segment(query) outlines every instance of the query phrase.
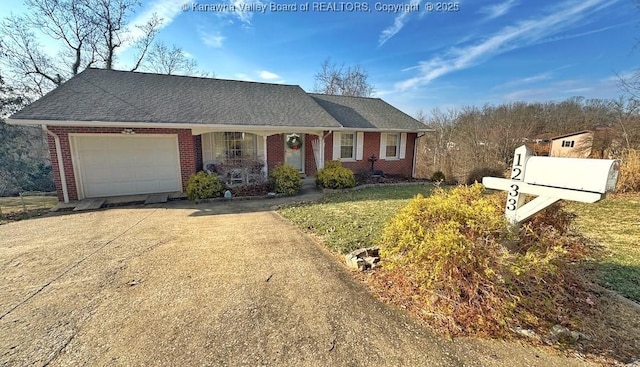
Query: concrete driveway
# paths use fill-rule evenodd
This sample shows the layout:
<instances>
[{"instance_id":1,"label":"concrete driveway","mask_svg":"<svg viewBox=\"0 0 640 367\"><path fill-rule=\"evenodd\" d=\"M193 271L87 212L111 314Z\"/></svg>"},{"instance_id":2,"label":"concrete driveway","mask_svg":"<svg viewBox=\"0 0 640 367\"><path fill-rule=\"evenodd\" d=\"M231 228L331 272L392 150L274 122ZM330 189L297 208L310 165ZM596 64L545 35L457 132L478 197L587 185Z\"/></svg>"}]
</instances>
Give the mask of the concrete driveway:
<instances>
[{"instance_id":1,"label":"concrete driveway","mask_svg":"<svg viewBox=\"0 0 640 367\"><path fill-rule=\"evenodd\" d=\"M399 312L380 303L330 254L267 208L274 202L216 203L196 206L187 202L178 202L155 208L129 207L29 220L0 226L0 366L128 365L227 366L512 366L588 365L583 361L512 342L479 341L468 339L444 340Z\"/></svg>"}]
</instances>

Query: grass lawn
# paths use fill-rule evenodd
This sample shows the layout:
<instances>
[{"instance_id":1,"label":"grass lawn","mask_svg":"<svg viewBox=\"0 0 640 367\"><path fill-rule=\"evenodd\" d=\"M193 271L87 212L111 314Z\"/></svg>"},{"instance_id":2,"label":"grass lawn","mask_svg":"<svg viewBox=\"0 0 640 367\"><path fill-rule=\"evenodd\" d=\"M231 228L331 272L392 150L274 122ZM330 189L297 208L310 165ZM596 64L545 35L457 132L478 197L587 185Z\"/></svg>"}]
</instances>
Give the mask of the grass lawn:
<instances>
[{"instance_id":1,"label":"grass lawn","mask_svg":"<svg viewBox=\"0 0 640 367\"><path fill-rule=\"evenodd\" d=\"M26 196L22 197L0 197L0 224L12 221L29 218L29 217L42 215L45 211L46 212L58 203L57 197L53 196ZM23 199L24 201L24 208L23 205ZM24 210L26 207L26 213Z\"/></svg>"},{"instance_id":2,"label":"grass lawn","mask_svg":"<svg viewBox=\"0 0 640 367\"><path fill-rule=\"evenodd\" d=\"M332 249L341 253L347 253L358 248L371 246L379 236L385 223L401 207L407 204L410 199L419 193L427 196L432 189L432 185L418 185L414 186L402 186L376 187L355 191L326 194L320 203L289 207L280 210L281 214L298 225L304 230L320 236L325 244Z\"/></svg>"},{"instance_id":3,"label":"grass lawn","mask_svg":"<svg viewBox=\"0 0 640 367\"><path fill-rule=\"evenodd\" d=\"M298 225L304 230L319 236L328 247L341 253L346 253L354 249L373 245L379 236L386 221L392 216L414 196L419 193L427 196L433 187L431 185L415 186L377 187L354 191L328 194L318 203L280 209L281 214ZM603 286L615 290L626 297L640 302L640 195L609 198L601 202L593 204L570 203L566 208L578 214L576 223L583 233L599 242L605 248L605 256L594 262L591 267L592 271Z\"/></svg>"},{"instance_id":4,"label":"grass lawn","mask_svg":"<svg viewBox=\"0 0 640 367\"><path fill-rule=\"evenodd\" d=\"M640 303L640 194L614 196L594 204L571 203L566 207L577 215L576 224L584 234L594 239L603 246L605 251L604 256L596 261L592 269L601 285L614 290L626 297Z\"/></svg>"}]
</instances>

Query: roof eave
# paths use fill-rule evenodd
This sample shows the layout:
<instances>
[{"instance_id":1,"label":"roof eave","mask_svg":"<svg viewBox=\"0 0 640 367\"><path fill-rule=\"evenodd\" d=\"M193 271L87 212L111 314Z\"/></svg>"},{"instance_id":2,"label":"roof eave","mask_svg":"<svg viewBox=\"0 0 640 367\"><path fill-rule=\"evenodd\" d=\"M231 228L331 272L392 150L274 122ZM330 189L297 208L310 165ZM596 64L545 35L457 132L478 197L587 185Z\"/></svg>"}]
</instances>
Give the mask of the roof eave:
<instances>
[{"instance_id":1,"label":"roof eave","mask_svg":"<svg viewBox=\"0 0 640 367\"><path fill-rule=\"evenodd\" d=\"M59 120L41 120L23 119L7 118L6 123L13 125L29 126L40 125L54 126L75 127L89 127L93 126L97 127L146 128L194 129L201 130L207 129L224 131L243 130L247 129L265 131L282 131L288 129L302 132L307 131L329 130L336 131L360 131L383 132L431 132L435 130L426 128L422 129L380 128L354 128L339 126L294 126L248 125L226 124L173 123L144 122L96 121L81 121Z\"/></svg>"},{"instance_id":2,"label":"roof eave","mask_svg":"<svg viewBox=\"0 0 640 367\"><path fill-rule=\"evenodd\" d=\"M70 127L103 127L126 128L154 128L177 129L189 129L199 131L257 131L278 133L284 131L305 133L306 132L315 132L330 130L338 130L343 127L331 126L293 126L249 125L225 124L176 123L138 122L123 122L117 121L113 122L97 121L79 121L57 120L42 120L20 119L12 119L10 118L5 121L10 125L31 126L40 125Z\"/></svg>"}]
</instances>

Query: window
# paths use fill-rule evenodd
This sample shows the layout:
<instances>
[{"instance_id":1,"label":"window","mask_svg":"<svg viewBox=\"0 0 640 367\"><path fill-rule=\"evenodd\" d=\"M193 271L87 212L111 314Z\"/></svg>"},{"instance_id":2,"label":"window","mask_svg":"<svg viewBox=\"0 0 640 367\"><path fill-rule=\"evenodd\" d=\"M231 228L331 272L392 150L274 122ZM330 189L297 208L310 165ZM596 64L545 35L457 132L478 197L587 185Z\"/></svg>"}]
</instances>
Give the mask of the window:
<instances>
[{"instance_id":1,"label":"window","mask_svg":"<svg viewBox=\"0 0 640 367\"><path fill-rule=\"evenodd\" d=\"M341 145L340 150L340 159L355 159L355 134L351 133L342 133L340 136Z\"/></svg>"},{"instance_id":2,"label":"window","mask_svg":"<svg viewBox=\"0 0 640 367\"><path fill-rule=\"evenodd\" d=\"M215 157L216 161L233 161L239 163L248 160L254 160L257 158L256 135L247 133L235 132L222 132L214 134Z\"/></svg>"},{"instance_id":3,"label":"window","mask_svg":"<svg viewBox=\"0 0 640 367\"><path fill-rule=\"evenodd\" d=\"M399 143L400 139L399 134L387 134L386 149L386 158L398 158L399 147Z\"/></svg>"},{"instance_id":4,"label":"window","mask_svg":"<svg viewBox=\"0 0 640 367\"><path fill-rule=\"evenodd\" d=\"M562 143L562 147L569 147L573 148L574 146L574 141L572 140L563 140Z\"/></svg>"}]
</instances>

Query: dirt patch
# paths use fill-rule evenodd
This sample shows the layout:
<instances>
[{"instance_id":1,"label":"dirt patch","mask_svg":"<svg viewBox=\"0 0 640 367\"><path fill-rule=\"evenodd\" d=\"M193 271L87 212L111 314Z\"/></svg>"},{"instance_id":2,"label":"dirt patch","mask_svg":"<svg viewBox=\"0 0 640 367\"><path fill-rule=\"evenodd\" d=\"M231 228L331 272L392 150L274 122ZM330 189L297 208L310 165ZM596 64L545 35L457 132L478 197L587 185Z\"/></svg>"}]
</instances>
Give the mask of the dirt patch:
<instances>
[{"instance_id":1,"label":"dirt patch","mask_svg":"<svg viewBox=\"0 0 640 367\"><path fill-rule=\"evenodd\" d=\"M204 366L249 365L284 365L505 366L557 365L578 366L591 364L577 358L566 358L544 350L509 342L461 340L451 341L438 337L403 313L378 301L328 253L291 225L286 224L274 213L254 203L236 215L239 206L212 204L196 206L187 202L176 202L163 207L120 208L11 223L0 227L0 336L0 365L200 365Z\"/></svg>"}]
</instances>

